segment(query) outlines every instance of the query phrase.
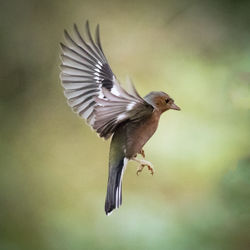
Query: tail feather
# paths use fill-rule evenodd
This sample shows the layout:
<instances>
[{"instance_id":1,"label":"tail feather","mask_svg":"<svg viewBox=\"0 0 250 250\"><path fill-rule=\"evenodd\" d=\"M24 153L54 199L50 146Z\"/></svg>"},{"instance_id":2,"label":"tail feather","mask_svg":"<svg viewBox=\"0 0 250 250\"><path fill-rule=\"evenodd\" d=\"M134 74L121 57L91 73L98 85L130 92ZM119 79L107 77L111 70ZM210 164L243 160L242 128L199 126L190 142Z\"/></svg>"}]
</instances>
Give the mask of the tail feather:
<instances>
[{"instance_id":1,"label":"tail feather","mask_svg":"<svg viewBox=\"0 0 250 250\"><path fill-rule=\"evenodd\" d=\"M105 204L105 211L107 215L111 214L112 211L117 208L122 204L122 179L124 171L125 171L128 160L127 158L123 157L122 157L119 162L109 167L109 175L108 182L106 199Z\"/></svg>"}]
</instances>

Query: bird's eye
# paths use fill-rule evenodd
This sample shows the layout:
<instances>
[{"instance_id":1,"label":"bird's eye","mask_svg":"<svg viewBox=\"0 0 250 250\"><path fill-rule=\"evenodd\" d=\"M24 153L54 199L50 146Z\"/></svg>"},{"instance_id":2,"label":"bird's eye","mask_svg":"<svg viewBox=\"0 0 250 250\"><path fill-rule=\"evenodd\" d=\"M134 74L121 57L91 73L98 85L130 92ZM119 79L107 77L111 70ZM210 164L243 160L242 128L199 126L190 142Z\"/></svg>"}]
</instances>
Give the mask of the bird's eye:
<instances>
[{"instance_id":1,"label":"bird's eye","mask_svg":"<svg viewBox=\"0 0 250 250\"><path fill-rule=\"evenodd\" d=\"M168 102L171 100L167 99L165 101L166 103L170 103Z\"/></svg>"}]
</instances>

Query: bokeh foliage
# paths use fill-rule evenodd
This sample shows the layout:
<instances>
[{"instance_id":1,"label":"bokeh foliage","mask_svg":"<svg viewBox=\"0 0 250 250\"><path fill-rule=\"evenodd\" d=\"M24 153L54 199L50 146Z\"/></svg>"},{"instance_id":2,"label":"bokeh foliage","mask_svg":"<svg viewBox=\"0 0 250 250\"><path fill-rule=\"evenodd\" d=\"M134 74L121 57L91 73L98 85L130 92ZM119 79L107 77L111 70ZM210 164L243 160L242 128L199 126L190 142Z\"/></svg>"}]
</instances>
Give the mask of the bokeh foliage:
<instances>
[{"instance_id":1,"label":"bokeh foliage","mask_svg":"<svg viewBox=\"0 0 250 250\"><path fill-rule=\"evenodd\" d=\"M167 249L171 250L204 249L215 250L248 249L250 244L250 157L250 119L249 115L250 101L249 87L250 79L250 1L114 1L61 1L14 0L1 2L0 43L1 66L0 75L0 129L0 250L93 249ZM109 143L99 139L80 118L76 117L66 105L59 79L59 43L63 38L63 28L71 29L74 21L82 27L87 18L93 26L97 23L101 24L102 44L113 70L123 83L127 74L132 77L140 93L144 95L153 90L161 90L170 94L181 108L181 112L169 111L162 117L158 131L145 147L147 159L153 162L157 172L153 178L145 171L138 178L135 174L136 164L130 163L124 176L123 191L124 205L109 217L105 216L103 208L106 188Z\"/></svg>"}]
</instances>

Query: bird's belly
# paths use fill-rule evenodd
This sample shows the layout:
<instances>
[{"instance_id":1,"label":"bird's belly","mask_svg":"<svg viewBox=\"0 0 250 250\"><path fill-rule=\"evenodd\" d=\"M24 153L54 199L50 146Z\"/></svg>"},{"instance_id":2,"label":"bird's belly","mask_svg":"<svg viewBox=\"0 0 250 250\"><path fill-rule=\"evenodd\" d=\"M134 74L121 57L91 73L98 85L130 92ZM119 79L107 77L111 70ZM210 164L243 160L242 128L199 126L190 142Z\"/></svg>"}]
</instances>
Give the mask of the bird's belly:
<instances>
[{"instance_id":1,"label":"bird's belly","mask_svg":"<svg viewBox=\"0 0 250 250\"><path fill-rule=\"evenodd\" d=\"M141 151L141 150L145 144L152 136L155 132L158 126L158 119L152 119L149 119L144 122L143 122L135 129L133 129L133 131L129 136L130 140L129 138L126 149L126 156L129 158L131 158Z\"/></svg>"}]
</instances>

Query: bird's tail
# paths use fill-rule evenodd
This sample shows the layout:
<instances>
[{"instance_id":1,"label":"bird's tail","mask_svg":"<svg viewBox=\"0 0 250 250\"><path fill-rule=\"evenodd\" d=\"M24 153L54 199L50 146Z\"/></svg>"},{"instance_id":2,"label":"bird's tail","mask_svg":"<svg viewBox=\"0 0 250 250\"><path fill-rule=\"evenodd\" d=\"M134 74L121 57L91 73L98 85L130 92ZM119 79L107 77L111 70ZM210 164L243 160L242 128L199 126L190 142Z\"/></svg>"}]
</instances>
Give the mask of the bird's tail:
<instances>
[{"instance_id":1,"label":"bird's tail","mask_svg":"<svg viewBox=\"0 0 250 250\"><path fill-rule=\"evenodd\" d=\"M111 164L109 167L109 174L108 181L106 198L105 205L105 211L107 215L110 215L113 210L119 207L122 203L122 179L128 160L127 158L123 157L121 157L115 164Z\"/></svg>"}]
</instances>

